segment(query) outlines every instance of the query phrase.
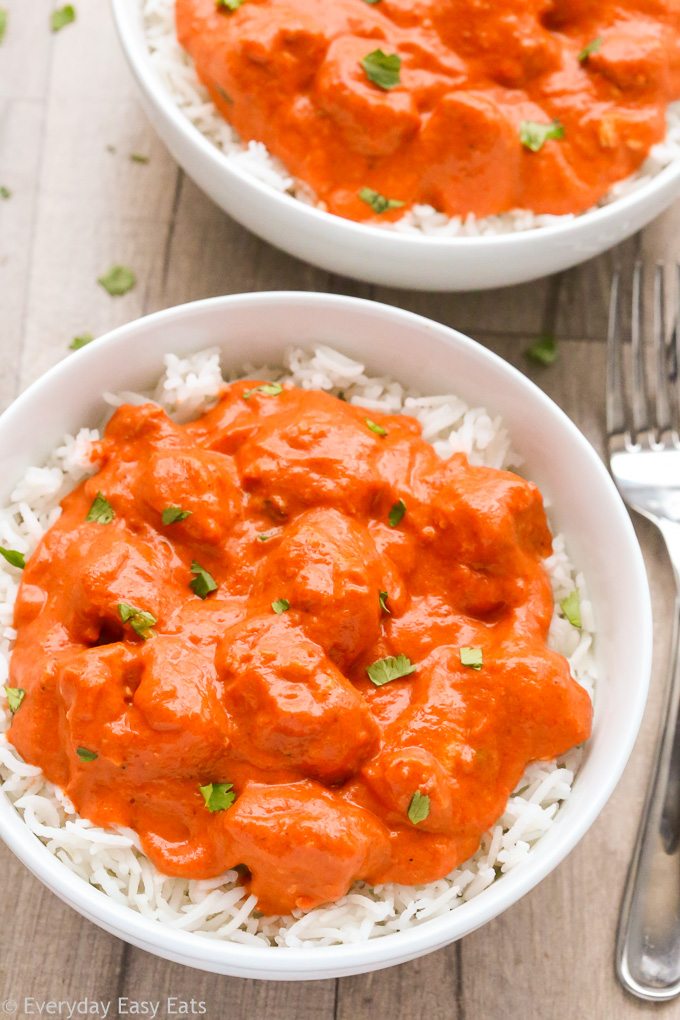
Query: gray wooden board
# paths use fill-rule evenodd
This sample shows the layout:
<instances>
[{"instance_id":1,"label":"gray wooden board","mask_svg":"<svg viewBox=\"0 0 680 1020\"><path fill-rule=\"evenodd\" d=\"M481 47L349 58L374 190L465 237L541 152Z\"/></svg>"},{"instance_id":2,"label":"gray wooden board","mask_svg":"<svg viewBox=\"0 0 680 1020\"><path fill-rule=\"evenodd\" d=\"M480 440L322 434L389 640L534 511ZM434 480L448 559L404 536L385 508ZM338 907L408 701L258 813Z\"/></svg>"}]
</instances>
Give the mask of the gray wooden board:
<instances>
[{"instance_id":1,"label":"gray wooden board","mask_svg":"<svg viewBox=\"0 0 680 1020\"><path fill-rule=\"evenodd\" d=\"M174 164L142 114L103 0L77 0L77 22L54 36L47 28L52 0L2 0L10 13L7 34L0 50L0 184L12 189L12 198L0 202L0 407L66 353L72 336L85 332L100 333L148 311L215 294L274 289L327 290L383 300L428 315L470 334L524 370L559 403L602 453L604 350L609 280L614 264L629 268L637 257L672 260L680 257L680 205L615 251L556 277L501 291L461 295L434 295L368 286L314 269L256 239L218 210ZM622 781L603 814L567 861L520 903L461 943L404 966L357 977L308 983L261 983L189 970L128 946L81 918L44 889L5 848L0 849L4 894L0 901L0 1004L14 998L24 1017L23 999L111 1002L109 1016L118 1016L117 1000L203 1002L209 1020L367 1020L426 1017L435 1020L495 1020L500 1017L549 1020L622 1020L651 1012L649 1007L623 995L613 978L612 953L618 904L646 783L659 715L672 612L672 579L661 543L651 527L637 523L652 587L655 617L655 662L651 696L638 743ZM530 367L521 354L526 344L548 330L561 339L561 360L551 368ZM135 268L138 286L123 298L111 298L96 283L98 276L119 261ZM669 1004L656 1012L680 1018L680 1004ZM132 152L150 157L147 166L130 161ZM162 1005L158 1016L173 1015Z\"/></svg>"}]
</instances>

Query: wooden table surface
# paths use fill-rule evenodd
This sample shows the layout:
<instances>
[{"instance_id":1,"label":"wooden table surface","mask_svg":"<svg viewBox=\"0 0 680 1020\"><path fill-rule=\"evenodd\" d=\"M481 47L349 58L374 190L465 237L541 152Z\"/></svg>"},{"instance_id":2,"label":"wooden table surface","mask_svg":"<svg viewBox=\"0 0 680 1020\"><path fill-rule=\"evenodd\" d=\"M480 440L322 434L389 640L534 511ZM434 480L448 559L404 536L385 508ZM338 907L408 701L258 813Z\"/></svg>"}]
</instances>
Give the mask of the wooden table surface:
<instances>
[{"instance_id":1,"label":"wooden table surface","mask_svg":"<svg viewBox=\"0 0 680 1020\"><path fill-rule=\"evenodd\" d=\"M11 190L11 198L0 201L0 407L67 353L71 337L87 331L96 335L148 312L198 298L241 291L300 289L361 295L418 311L464 331L524 370L564 408L601 453L603 446L604 343L608 281L615 261L629 267L636 257L677 259L680 254L680 204L644 232L607 255L561 275L506 290L465 295L434 295L369 286L315 269L259 241L217 209L174 164L143 115L104 0L75 0L77 21L55 35L48 30L52 0L2 0L10 19L0 51L0 184ZM48 1000L110 1002L108 1017L127 1016L117 999L161 1002L157 1016L168 1016L167 997L203 1004L207 1020L445 1020L626 1020L656 1011L665 1017L680 1017L680 1002L656 1008L625 996L616 983L613 970L613 944L619 901L645 787L659 715L671 624L672 578L660 540L652 528L636 521L651 581L655 616L655 662L650 699L639 739L620 786L594 826L563 865L515 907L461 942L410 964L365 976L308 983L274 983L216 976L167 963L111 937L59 902L2 846L0 864L4 893L0 899L0 1003L12 998L26 1017ZM548 329L560 339L560 360L552 368L529 368L521 353L529 342ZM110 298L95 280L115 262L135 269L139 285L125 297ZM130 161L131 152L149 156L147 165Z\"/></svg>"}]
</instances>

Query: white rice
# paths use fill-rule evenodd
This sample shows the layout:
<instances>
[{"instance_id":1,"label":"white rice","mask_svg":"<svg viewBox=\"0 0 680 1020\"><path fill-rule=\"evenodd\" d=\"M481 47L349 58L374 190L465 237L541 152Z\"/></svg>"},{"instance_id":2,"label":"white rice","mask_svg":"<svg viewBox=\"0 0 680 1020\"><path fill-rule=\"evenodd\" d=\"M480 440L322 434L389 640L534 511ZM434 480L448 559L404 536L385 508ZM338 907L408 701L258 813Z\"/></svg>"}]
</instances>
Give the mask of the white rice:
<instances>
[{"instance_id":1,"label":"white rice","mask_svg":"<svg viewBox=\"0 0 680 1020\"><path fill-rule=\"evenodd\" d=\"M263 143L254 141L244 144L219 112L196 74L193 62L177 41L174 10L175 0L140 0L143 24L152 64L162 83L189 121L235 164L277 191L289 193L303 202L325 208L324 202L318 202L308 186L292 177L282 162L270 154ZM449 217L427 204L417 204L398 221L371 225L415 236L458 237L474 237L526 231L573 220L573 215L539 215L523 208L478 219L473 213L463 217ZM667 114L667 135L665 140L652 148L648 157L634 175L617 183L597 205L606 205L640 188L667 166L680 158L680 101L668 105Z\"/></svg>"},{"instance_id":2,"label":"white rice","mask_svg":"<svg viewBox=\"0 0 680 1020\"><path fill-rule=\"evenodd\" d=\"M524 864L535 843L551 828L561 803L568 798L583 749L574 749L557 761L531 763L508 803L504 814L484 837L476 854L445 878L426 885L407 887L391 883L373 888L360 881L339 902L286 917L263 917L256 911L256 899L240 885L235 870L206 882L163 876L140 851L136 835L125 829L105 830L78 816L63 793L46 780L39 769L23 762L4 735L11 719L3 688L0 701L0 787L33 834L72 871L106 895L149 918L206 937L264 946L318 946L360 942L417 925L447 912L482 892L498 877ZM482 408L471 408L454 395L420 397L389 378L367 377L361 365L321 345L313 350L290 350L283 369L245 369L244 377L279 379L309 389L320 388L340 395L355 405L393 413L404 411L420 419L424 434L443 458L462 450L473 463L496 467L518 465L505 428ZM0 511L0 545L31 555L45 530L60 516L59 501L91 467L88 455L91 442L98 438L98 431L83 429L75 437L67 436L42 467L31 467L12 492L10 504ZM594 619L583 576L575 572L568 559L563 538L558 536L547 564L557 602L549 637L550 646L568 657L574 677L592 694L597 672L592 651ZM213 403L223 380L216 348L185 358L167 354L164 372L152 397L177 420L187 421ZM6 684L13 641L12 609L22 574L3 560L0 566L0 685ZM562 615L558 603L576 587L580 591L583 628L577 631ZM150 399L138 394L109 395L109 404Z\"/></svg>"}]
</instances>

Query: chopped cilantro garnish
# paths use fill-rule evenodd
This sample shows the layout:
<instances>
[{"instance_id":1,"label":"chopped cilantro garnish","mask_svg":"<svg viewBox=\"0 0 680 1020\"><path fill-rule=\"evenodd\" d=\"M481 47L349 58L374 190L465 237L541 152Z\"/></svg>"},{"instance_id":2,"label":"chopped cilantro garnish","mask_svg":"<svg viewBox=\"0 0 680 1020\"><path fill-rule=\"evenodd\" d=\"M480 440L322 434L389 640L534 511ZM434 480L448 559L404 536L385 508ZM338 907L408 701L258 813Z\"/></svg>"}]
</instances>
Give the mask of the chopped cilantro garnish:
<instances>
[{"instance_id":1,"label":"chopped cilantro garnish","mask_svg":"<svg viewBox=\"0 0 680 1020\"><path fill-rule=\"evenodd\" d=\"M380 49L376 49L363 58L360 63L369 80L384 90L389 90L401 84L400 73L401 59L398 54L386 54Z\"/></svg>"},{"instance_id":2,"label":"chopped cilantro garnish","mask_svg":"<svg viewBox=\"0 0 680 1020\"><path fill-rule=\"evenodd\" d=\"M157 619L153 614L139 609L127 603L119 603L118 608L120 617L123 624L129 623L133 630L146 641L150 636L152 627L157 623Z\"/></svg>"},{"instance_id":3,"label":"chopped cilantro garnish","mask_svg":"<svg viewBox=\"0 0 680 1020\"><path fill-rule=\"evenodd\" d=\"M27 692L21 688L14 688L6 686L4 688L7 696L9 709L12 715L16 713L25 697Z\"/></svg>"},{"instance_id":4,"label":"chopped cilantro garnish","mask_svg":"<svg viewBox=\"0 0 680 1020\"><path fill-rule=\"evenodd\" d=\"M98 278L98 283L112 296L121 296L129 292L136 284L136 277L132 269L123 265L114 265L107 273Z\"/></svg>"},{"instance_id":5,"label":"chopped cilantro garnish","mask_svg":"<svg viewBox=\"0 0 680 1020\"><path fill-rule=\"evenodd\" d=\"M378 215L390 210L403 207L405 204L402 200L388 199L378 192L368 187L363 187L359 192L359 198L370 206Z\"/></svg>"},{"instance_id":6,"label":"chopped cilantro garnish","mask_svg":"<svg viewBox=\"0 0 680 1020\"><path fill-rule=\"evenodd\" d=\"M235 794L231 783L219 783L215 784L211 783L198 788L203 797L205 804L211 813L226 810L231 807L235 800Z\"/></svg>"},{"instance_id":7,"label":"chopped cilantro garnish","mask_svg":"<svg viewBox=\"0 0 680 1020\"><path fill-rule=\"evenodd\" d=\"M290 609L290 604L288 600L284 599L279 599L271 603L273 611L278 615L282 614Z\"/></svg>"},{"instance_id":8,"label":"chopped cilantro garnish","mask_svg":"<svg viewBox=\"0 0 680 1020\"><path fill-rule=\"evenodd\" d=\"M11 198L11 191L5 186L0 186L0 197L5 200Z\"/></svg>"},{"instance_id":9,"label":"chopped cilantro garnish","mask_svg":"<svg viewBox=\"0 0 680 1020\"><path fill-rule=\"evenodd\" d=\"M531 121L522 120L520 126L520 139L522 144L527 148L533 152L539 152L547 140L552 139L558 140L563 138L565 133L563 125L556 119L547 124Z\"/></svg>"},{"instance_id":10,"label":"chopped cilantro garnish","mask_svg":"<svg viewBox=\"0 0 680 1020\"><path fill-rule=\"evenodd\" d=\"M368 428L373 432L379 436L383 437L388 434L386 429L372 421L371 419L365 417L365 422Z\"/></svg>"},{"instance_id":11,"label":"chopped cilantro garnish","mask_svg":"<svg viewBox=\"0 0 680 1020\"><path fill-rule=\"evenodd\" d=\"M389 614L392 613L391 612L386 603L389 596L387 592L380 590L379 593L379 602L382 610Z\"/></svg>"},{"instance_id":12,"label":"chopped cilantro garnish","mask_svg":"<svg viewBox=\"0 0 680 1020\"><path fill-rule=\"evenodd\" d=\"M8 16L8 12L5 8L0 8L0 43L2 43L6 30L7 26Z\"/></svg>"},{"instance_id":13,"label":"chopped cilantro garnish","mask_svg":"<svg viewBox=\"0 0 680 1020\"><path fill-rule=\"evenodd\" d=\"M389 526L395 528L401 521L406 511L406 506L403 500L399 499L391 508L388 515Z\"/></svg>"},{"instance_id":14,"label":"chopped cilantro garnish","mask_svg":"<svg viewBox=\"0 0 680 1020\"><path fill-rule=\"evenodd\" d=\"M162 521L163 525L168 525L182 521L191 515L192 511L183 510L177 506L167 506L162 512Z\"/></svg>"},{"instance_id":15,"label":"chopped cilantro garnish","mask_svg":"<svg viewBox=\"0 0 680 1020\"><path fill-rule=\"evenodd\" d=\"M244 391L242 395L245 400L249 399L255 393L262 393L268 396L279 396L283 391L283 387L279 382L262 384L248 391Z\"/></svg>"},{"instance_id":16,"label":"chopped cilantro garnish","mask_svg":"<svg viewBox=\"0 0 680 1020\"><path fill-rule=\"evenodd\" d=\"M417 791L412 796L408 809L408 817L411 822L416 825L423 821L428 817L430 809L430 797Z\"/></svg>"},{"instance_id":17,"label":"chopped cilantro garnish","mask_svg":"<svg viewBox=\"0 0 680 1020\"><path fill-rule=\"evenodd\" d=\"M264 543L270 540L272 536L270 534L266 533L262 533L257 535L257 540L262 543Z\"/></svg>"},{"instance_id":18,"label":"chopped cilantro garnish","mask_svg":"<svg viewBox=\"0 0 680 1020\"><path fill-rule=\"evenodd\" d=\"M483 663L483 654L481 647L474 647L464 646L460 648L460 660L462 665L477 670L481 670Z\"/></svg>"},{"instance_id":19,"label":"chopped cilantro garnish","mask_svg":"<svg viewBox=\"0 0 680 1020\"><path fill-rule=\"evenodd\" d=\"M215 0L215 5L217 10L226 10L230 12L236 11L246 0Z\"/></svg>"},{"instance_id":20,"label":"chopped cilantro garnish","mask_svg":"<svg viewBox=\"0 0 680 1020\"><path fill-rule=\"evenodd\" d=\"M560 602L561 609L568 621L576 628L582 629L582 621L579 590L575 589L571 593Z\"/></svg>"},{"instance_id":21,"label":"chopped cilantro garnish","mask_svg":"<svg viewBox=\"0 0 680 1020\"><path fill-rule=\"evenodd\" d=\"M74 21L76 17L75 9L70 3L63 7L52 12L50 22L52 31L56 32Z\"/></svg>"},{"instance_id":22,"label":"chopped cilantro garnish","mask_svg":"<svg viewBox=\"0 0 680 1020\"><path fill-rule=\"evenodd\" d=\"M578 56L579 63L585 63L591 55L600 51L603 43L603 37L596 37L582 49Z\"/></svg>"},{"instance_id":23,"label":"chopped cilantro garnish","mask_svg":"<svg viewBox=\"0 0 680 1020\"><path fill-rule=\"evenodd\" d=\"M130 160L135 163L145 165L149 163L149 157L143 154L131 153L130 156Z\"/></svg>"},{"instance_id":24,"label":"chopped cilantro garnish","mask_svg":"<svg viewBox=\"0 0 680 1020\"><path fill-rule=\"evenodd\" d=\"M203 599L207 598L208 594L217 589L218 585L210 574L194 560L191 565L191 572L196 575L190 583L190 587L199 598Z\"/></svg>"},{"instance_id":25,"label":"chopped cilantro garnish","mask_svg":"<svg viewBox=\"0 0 680 1020\"><path fill-rule=\"evenodd\" d=\"M221 85L217 84L216 83L215 87L219 95L230 105L234 105L234 101L232 97L227 93Z\"/></svg>"},{"instance_id":26,"label":"chopped cilantro garnish","mask_svg":"<svg viewBox=\"0 0 680 1020\"><path fill-rule=\"evenodd\" d=\"M20 569L24 569L26 563L24 554L21 553L15 550L7 549L0 547L0 553L9 564Z\"/></svg>"},{"instance_id":27,"label":"chopped cilantro garnish","mask_svg":"<svg viewBox=\"0 0 680 1020\"><path fill-rule=\"evenodd\" d=\"M76 750L77 757L83 762L90 762L98 758L98 754L95 752L83 747L78 747Z\"/></svg>"},{"instance_id":28,"label":"chopped cilantro garnish","mask_svg":"<svg viewBox=\"0 0 680 1020\"><path fill-rule=\"evenodd\" d=\"M367 668L366 672L375 686L380 686L391 681L411 674L415 672L417 668L405 655L401 654L395 657L387 657L377 661Z\"/></svg>"},{"instance_id":29,"label":"chopped cilantro garnish","mask_svg":"<svg viewBox=\"0 0 680 1020\"><path fill-rule=\"evenodd\" d=\"M539 340L524 351L525 357L530 360L545 366L555 363L559 356L559 351L556 339L553 334L544 334Z\"/></svg>"},{"instance_id":30,"label":"chopped cilantro garnish","mask_svg":"<svg viewBox=\"0 0 680 1020\"><path fill-rule=\"evenodd\" d=\"M105 498L101 491L99 491L86 517L86 521L106 525L112 522L115 516L113 508L109 501Z\"/></svg>"},{"instance_id":31,"label":"chopped cilantro garnish","mask_svg":"<svg viewBox=\"0 0 680 1020\"><path fill-rule=\"evenodd\" d=\"M95 340L94 336L89 333L85 333L78 336L74 337L68 348L74 350L78 350Z\"/></svg>"}]
</instances>

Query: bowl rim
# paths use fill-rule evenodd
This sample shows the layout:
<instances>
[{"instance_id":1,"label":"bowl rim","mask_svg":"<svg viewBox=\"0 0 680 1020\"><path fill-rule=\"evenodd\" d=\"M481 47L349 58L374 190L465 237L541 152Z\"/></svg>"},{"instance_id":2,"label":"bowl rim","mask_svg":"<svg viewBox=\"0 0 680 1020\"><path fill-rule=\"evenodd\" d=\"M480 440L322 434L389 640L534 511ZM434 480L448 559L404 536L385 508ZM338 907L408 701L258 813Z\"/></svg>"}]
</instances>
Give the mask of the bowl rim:
<instances>
[{"instance_id":1,"label":"bowl rim","mask_svg":"<svg viewBox=\"0 0 680 1020\"><path fill-rule=\"evenodd\" d=\"M522 249L532 245L537 238L544 238L546 242L568 238L575 240L577 236L624 216L657 192L675 184L680 186L680 157L674 160L643 184L605 205L597 206L557 223L521 231L474 236L440 237L418 232L404 233L346 219L304 202L263 182L236 164L204 135L184 114L162 82L154 68L143 35L140 0L110 0L114 21L124 53L141 89L147 98L185 139L214 169L251 188L258 194L259 201L282 207L306 220L310 229L337 230L346 241L360 244L369 240L393 252L395 246L432 246L436 250L481 250L495 244L503 248L514 246ZM135 27L140 29L140 38L136 36Z\"/></svg>"},{"instance_id":2,"label":"bowl rim","mask_svg":"<svg viewBox=\"0 0 680 1020\"><path fill-rule=\"evenodd\" d=\"M445 914L404 931L387 934L362 943L323 947L259 947L213 939L172 928L135 912L131 907L116 902L66 868L28 828L4 793L0 798L0 836L21 861L58 896L92 921L152 952L206 970L275 979L320 978L388 967L437 949L471 932L504 911L542 881L573 849L597 817L616 787L636 740L646 701L652 654L652 614L648 583L642 555L629 515L601 459L574 423L542 390L502 358L456 330L404 309L360 298L316 292L268 291L215 297L168 308L137 319L111 330L76 354L80 364L93 363L108 349L135 336L141 339L149 328L171 324L185 324L217 310L227 317L231 309L252 305L349 309L433 333L444 345L461 350L496 368L512 388L526 393L545 413L557 419L572 444L597 473L610 498L609 513L613 514L627 538L624 553L637 580L633 596L640 625L637 645L630 655L637 655L639 677L635 697L626 716L626 724L605 780L571 821L568 833L550 840L552 829L540 842L540 852L532 852L532 866L514 869L473 899ZM13 434L14 426L59 383L63 388L75 363L69 356L40 376L0 416L0 433Z\"/></svg>"}]
</instances>

